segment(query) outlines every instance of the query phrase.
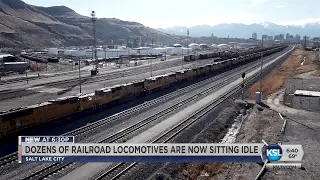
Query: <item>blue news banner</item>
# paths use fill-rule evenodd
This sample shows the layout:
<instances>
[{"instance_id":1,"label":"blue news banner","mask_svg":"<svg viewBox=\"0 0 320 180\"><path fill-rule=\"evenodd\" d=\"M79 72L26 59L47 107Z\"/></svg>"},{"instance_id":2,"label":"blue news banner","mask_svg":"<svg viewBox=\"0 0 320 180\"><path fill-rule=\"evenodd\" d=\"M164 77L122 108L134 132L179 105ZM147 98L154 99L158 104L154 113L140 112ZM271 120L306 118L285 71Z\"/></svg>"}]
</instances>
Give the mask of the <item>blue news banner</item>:
<instances>
[{"instance_id":1,"label":"blue news banner","mask_svg":"<svg viewBox=\"0 0 320 180\"><path fill-rule=\"evenodd\" d=\"M85 162L140 162L177 162L181 163L196 162L259 162L263 163L261 156L22 156L22 163L29 162Z\"/></svg>"},{"instance_id":2,"label":"blue news banner","mask_svg":"<svg viewBox=\"0 0 320 180\"><path fill-rule=\"evenodd\" d=\"M122 143L98 144L74 143L74 137L61 137L19 137L19 149L18 158L20 163L31 162L263 162L262 157L262 148L264 145L259 143L251 144L198 144L194 143L186 144L146 144L148 143L133 144Z\"/></svg>"}]
</instances>

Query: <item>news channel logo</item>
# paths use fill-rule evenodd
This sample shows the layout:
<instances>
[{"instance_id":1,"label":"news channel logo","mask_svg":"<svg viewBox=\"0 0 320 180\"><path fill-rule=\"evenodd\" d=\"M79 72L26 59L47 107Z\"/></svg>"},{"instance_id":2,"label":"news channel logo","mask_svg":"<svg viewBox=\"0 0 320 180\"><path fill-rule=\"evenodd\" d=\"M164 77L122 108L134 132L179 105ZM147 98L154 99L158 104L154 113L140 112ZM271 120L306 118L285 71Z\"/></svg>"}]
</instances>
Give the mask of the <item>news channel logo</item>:
<instances>
[{"instance_id":1,"label":"news channel logo","mask_svg":"<svg viewBox=\"0 0 320 180\"><path fill-rule=\"evenodd\" d=\"M263 152L265 152L261 154L263 154L263 159L265 159L271 162L279 161L281 158L283 154L283 152L281 146L278 144L274 144L266 146L263 148Z\"/></svg>"}]
</instances>

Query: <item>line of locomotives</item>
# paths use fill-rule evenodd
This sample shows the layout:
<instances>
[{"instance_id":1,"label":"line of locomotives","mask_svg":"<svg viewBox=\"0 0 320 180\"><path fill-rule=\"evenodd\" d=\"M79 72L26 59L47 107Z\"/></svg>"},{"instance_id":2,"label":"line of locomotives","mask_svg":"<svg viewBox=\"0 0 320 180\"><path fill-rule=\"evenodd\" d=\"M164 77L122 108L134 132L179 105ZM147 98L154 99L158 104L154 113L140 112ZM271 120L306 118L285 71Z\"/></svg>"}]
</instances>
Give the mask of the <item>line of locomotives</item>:
<instances>
[{"instance_id":1,"label":"line of locomotives","mask_svg":"<svg viewBox=\"0 0 320 180\"><path fill-rule=\"evenodd\" d=\"M224 61L216 62L192 69L185 69L173 73L151 77L141 81L135 81L127 84L117 85L110 87L97 90L94 93L82 95L65 97L42 103L0 113L0 128L1 138L11 133L37 124L72 115L73 114L91 110L94 111L107 107L107 106L125 102L133 99L168 87L177 83L215 72L241 63L246 63L258 59L261 55L266 56L282 50L286 48L286 46L278 46L266 48L262 51L237 58L229 59Z\"/></svg>"},{"instance_id":2,"label":"line of locomotives","mask_svg":"<svg viewBox=\"0 0 320 180\"><path fill-rule=\"evenodd\" d=\"M211 58L218 58L213 61L217 62L232 58L237 58L243 56L245 56L251 54L260 52L265 50L265 48L254 48L256 49L252 49L245 51L226 51L207 53L202 53L195 55L185 55L184 57L184 61L186 61L186 62L199 60Z\"/></svg>"}]
</instances>

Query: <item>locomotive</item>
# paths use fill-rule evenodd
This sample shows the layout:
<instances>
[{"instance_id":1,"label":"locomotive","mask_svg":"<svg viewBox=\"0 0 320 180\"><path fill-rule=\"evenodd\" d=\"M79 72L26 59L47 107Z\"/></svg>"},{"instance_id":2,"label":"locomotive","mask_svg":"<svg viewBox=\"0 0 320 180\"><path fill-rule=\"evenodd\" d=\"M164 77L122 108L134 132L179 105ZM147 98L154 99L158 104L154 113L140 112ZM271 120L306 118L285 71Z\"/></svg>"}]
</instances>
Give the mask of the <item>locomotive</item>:
<instances>
[{"instance_id":1,"label":"locomotive","mask_svg":"<svg viewBox=\"0 0 320 180\"><path fill-rule=\"evenodd\" d=\"M261 57L261 55L266 56L285 49L288 46L277 46L266 50L247 55L242 56L217 62L203 66L191 69L185 69L173 73L146 78L145 80L137 81L125 84L104 88L97 90L93 93L65 97L38 104L7 111L0 113L0 137L3 137L10 133L32 126L45 122L72 115L78 113L90 110L101 109L111 104L116 104L125 102L141 96L155 92L175 84L209 74L214 72L234 65L251 61ZM189 58L200 58L196 54Z\"/></svg>"}]
</instances>

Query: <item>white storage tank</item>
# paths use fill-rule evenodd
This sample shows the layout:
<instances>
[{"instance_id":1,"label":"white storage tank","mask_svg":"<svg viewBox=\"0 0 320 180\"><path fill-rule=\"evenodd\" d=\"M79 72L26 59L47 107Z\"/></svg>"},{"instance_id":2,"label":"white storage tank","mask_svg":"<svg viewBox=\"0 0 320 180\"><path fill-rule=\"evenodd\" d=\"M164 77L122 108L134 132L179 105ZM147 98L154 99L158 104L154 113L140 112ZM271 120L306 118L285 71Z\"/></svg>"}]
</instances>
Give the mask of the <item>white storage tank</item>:
<instances>
[{"instance_id":1,"label":"white storage tank","mask_svg":"<svg viewBox=\"0 0 320 180\"><path fill-rule=\"evenodd\" d=\"M58 53L59 49L57 48L48 48L48 54L51 55L58 55Z\"/></svg>"},{"instance_id":2,"label":"white storage tank","mask_svg":"<svg viewBox=\"0 0 320 180\"><path fill-rule=\"evenodd\" d=\"M223 50L231 49L230 48L230 46L226 44L219 44L218 47L218 49Z\"/></svg>"},{"instance_id":3,"label":"white storage tank","mask_svg":"<svg viewBox=\"0 0 320 180\"><path fill-rule=\"evenodd\" d=\"M183 46L182 50L182 54L186 54L191 53L193 49L191 48L184 48Z\"/></svg>"},{"instance_id":4,"label":"white storage tank","mask_svg":"<svg viewBox=\"0 0 320 180\"><path fill-rule=\"evenodd\" d=\"M84 50L74 50L72 51L71 52L71 56L76 57L86 56L86 51Z\"/></svg>"},{"instance_id":5,"label":"white storage tank","mask_svg":"<svg viewBox=\"0 0 320 180\"><path fill-rule=\"evenodd\" d=\"M200 49L200 45L196 43L192 43L189 45L187 46L193 50L197 50Z\"/></svg>"},{"instance_id":6,"label":"white storage tank","mask_svg":"<svg viewBox=\"0 0 320 180\"><path fill-rule=\"evenodd\" d=\"M200 44L200 48L203 49L209 48L208 47L208 45L206 44Z\"/></svg>"},{"instance_id":7,"label":"white storage tank","mask_svg":"<svg viewBox=\"0 0 320 180\"><path fill-rule=\"evenodd\" d=\"M174 44L173 47L182 47L182 45L180 44Z\"/></svg>"},{"instance_id":8,"label":"white storage tank","mask_svg":"<svg viewBox=\"0 0 320 180\"><path fill-rule=\"evenodd\" d=\"M64 50L64 55L67 56L71 56L72 54L72 52L76 51L74 50Z\"/></svg>"},{"instance_id":9,"label":"white storage tank","mask_svg":"<svg viewBox=\"0 0 320 180\"><path fill-rule=\"evenodd\" d=\"M154 48L150 50L152 52L149 54L153 55L166 54L167 54L167 48Z\"/></svg>"},{"instance_id":10,"label":"white storage tank","mask_svg":"<svg viewBox=\"0 0 320 180\"><path fill-rule=\"evenodd\" d=\"M93 58L93 51L89 49L90 50L85 50L86 54L84 55L88 58Z\"/></svg>"}]
</instances>

